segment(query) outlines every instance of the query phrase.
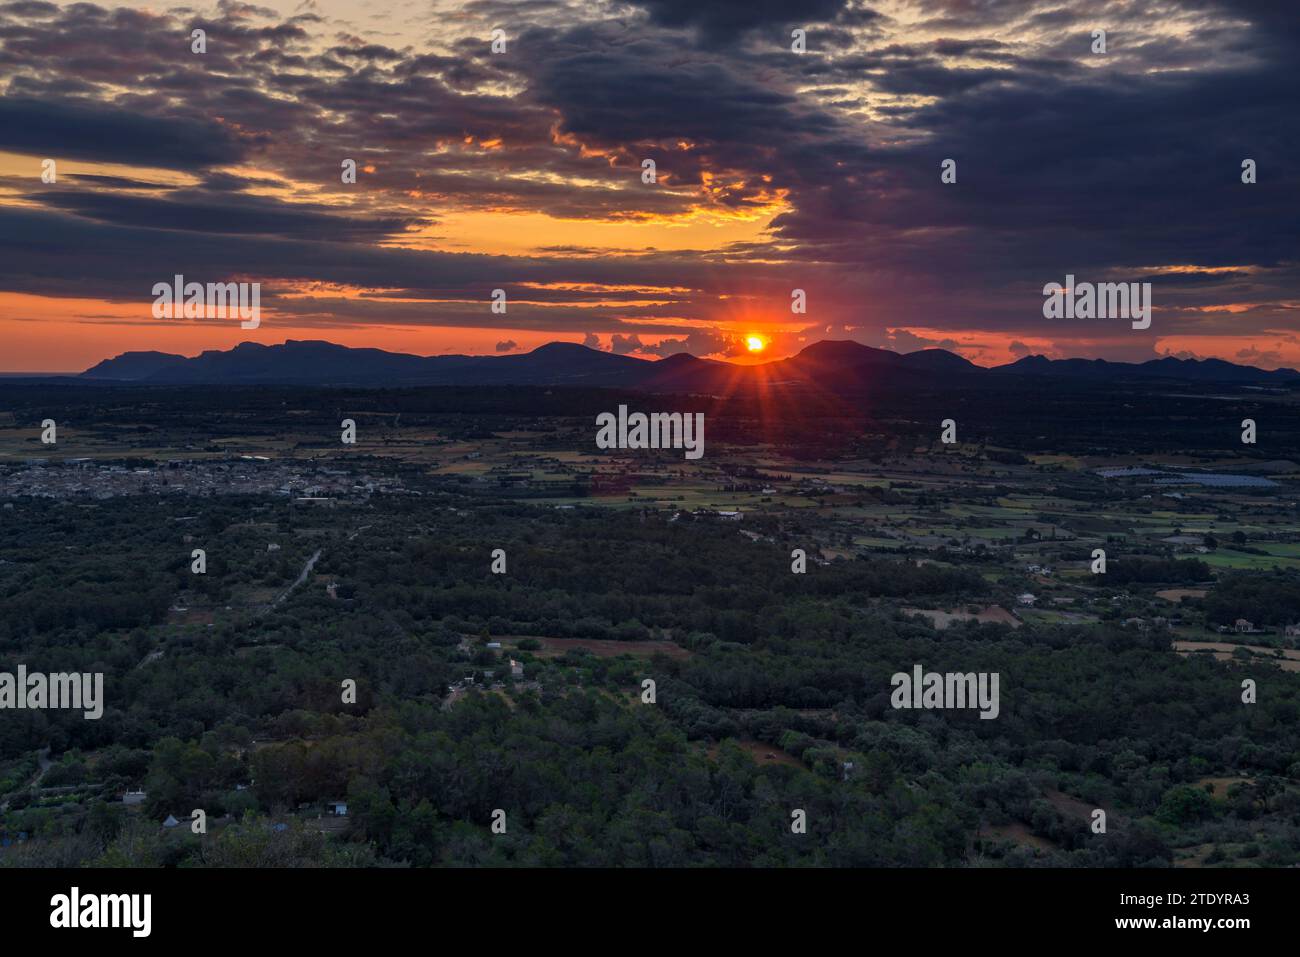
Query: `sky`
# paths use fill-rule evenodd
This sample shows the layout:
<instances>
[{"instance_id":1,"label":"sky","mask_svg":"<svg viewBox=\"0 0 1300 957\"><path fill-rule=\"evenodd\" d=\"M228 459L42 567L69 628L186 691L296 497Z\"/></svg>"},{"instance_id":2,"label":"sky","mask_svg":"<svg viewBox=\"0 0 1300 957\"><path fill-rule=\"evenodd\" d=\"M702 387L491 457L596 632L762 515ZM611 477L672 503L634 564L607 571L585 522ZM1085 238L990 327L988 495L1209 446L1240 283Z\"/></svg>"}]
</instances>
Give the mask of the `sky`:
<instances>
[{"instance_id":1,"label":"sky","mask_svg":"<svg viewBox=\"0 0 1300 957\"><path fill-rule=\"evenodd\" d=\"M1213 356L1267 368L1300 365L1300 6L1292 0L1146 2L943 0L573 0L301 0L193 5L0 2L0 371L77 371L128 350L191 354L253 342L316 339L416 353L512 354L558 339L651 359L682 352L746 362L782 357L820 339L849 339L902 352L939 346L988 366L1035 354L1128 360ZM181 274L187 281L260 283L261 323L254 331L229 318L155 318L153 286ZM1123 318L1045 318L1044 285L1089 282L1151 283L1152 324L1140 330ZM505 313L492 310L494 289L505 291ZM356 183L342 181L347 159L356 163ZM1254 160L1255 182L1243 182L1244 160ZM205 51L194 52L193 30L204 30Z\"/></svg>"}]
</instances>

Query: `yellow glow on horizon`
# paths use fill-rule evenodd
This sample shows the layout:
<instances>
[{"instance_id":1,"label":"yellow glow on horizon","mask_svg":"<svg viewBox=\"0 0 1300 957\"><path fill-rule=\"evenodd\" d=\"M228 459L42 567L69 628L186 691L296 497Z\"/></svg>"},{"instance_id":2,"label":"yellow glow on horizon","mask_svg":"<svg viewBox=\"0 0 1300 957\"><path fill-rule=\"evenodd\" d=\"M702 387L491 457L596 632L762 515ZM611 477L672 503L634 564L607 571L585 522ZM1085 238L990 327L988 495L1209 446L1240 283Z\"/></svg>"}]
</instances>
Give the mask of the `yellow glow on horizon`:
<instances>
[{"instance_id":1,"label":"yellow glow on horizon","mask_svg":"<svg viewBox=\"0 0 1300 957\"><path fill-rule=\"evenodd\" d=\"M46 157L20 152L0 151L0 177L13 177L18 181L14 186L24 186L31 190L42 190L64 184L64 178L90 175L119 177L162 186L189 187L199 184L199 177L185 172L153 167L55 157L56 182L48 185L42 182L42 164Z\"/></svg>"},{"instance_id":2,"label":"yellow glow on horizon","mask_svg":"<svg viewBox=\"0 0 1300 957\"><path fill-rule=\"evenodd\" d=\"M434 225L395 236L391 244L405 247L454 252L546 255L549 247L576 247L602 256L637 253L651 249L660 251L721 249L733 243L766 243L767 228L772 219L782 211L783 206L764 209L762 215L719 219L702 213L678 219L628 220L623 221L559 219L541 213L465 210L442 213Z\"/></svg>"}]
</instances>

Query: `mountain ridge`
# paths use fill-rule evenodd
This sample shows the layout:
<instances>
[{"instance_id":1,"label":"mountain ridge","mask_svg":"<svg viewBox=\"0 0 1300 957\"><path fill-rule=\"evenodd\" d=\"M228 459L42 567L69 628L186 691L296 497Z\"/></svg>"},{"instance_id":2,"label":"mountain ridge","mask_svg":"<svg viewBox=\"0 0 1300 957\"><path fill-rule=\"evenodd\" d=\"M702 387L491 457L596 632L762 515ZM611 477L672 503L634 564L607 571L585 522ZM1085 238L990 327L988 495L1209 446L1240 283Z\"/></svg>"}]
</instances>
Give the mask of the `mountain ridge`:
<instances>
[{"instance_id":1,"label":"mountain ridge","mask_svg":"<svg viewBox=\"0 0 1300 957\"><path fill-rule=\"evenodd\" d=\"M208 350L192 358L156 351L132 351L101 361L75 378L99 382L150 385L311 385L320 386L569 385L641 389L651 391L715 391L740 385L781 382L850 390L895 384L940 382L975 385L1046 377L1080 383L1147 379L1246 385L1300 381L1295 369L1264 370L1219 359L1183 359L1167 356L1137 364L1100 359L1050 359L1041 355L1027 356L1008 364L985 368L944 349L925 349L903 354L847 340L819 340L792 356L755 364L743 365L681 353L656 361L596 350L577 343L552 341L526 353L503 356L438 355L426 356L346 346L322 340L289 340L276 346L244 341L228 350Z\"/></svg>"}]
</instances>

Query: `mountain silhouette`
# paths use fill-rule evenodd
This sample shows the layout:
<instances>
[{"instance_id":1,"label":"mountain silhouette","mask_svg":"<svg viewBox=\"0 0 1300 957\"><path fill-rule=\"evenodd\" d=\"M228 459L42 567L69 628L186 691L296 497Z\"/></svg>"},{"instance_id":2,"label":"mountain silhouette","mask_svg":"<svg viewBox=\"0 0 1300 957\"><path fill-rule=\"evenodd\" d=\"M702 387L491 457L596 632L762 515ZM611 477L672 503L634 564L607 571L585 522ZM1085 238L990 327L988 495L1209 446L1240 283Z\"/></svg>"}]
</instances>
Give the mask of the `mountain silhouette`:
<instances>
[{"instance_id":1,"label":"mountain silhouette","mask_svg":"<svg viewBox=\"0 0 1300 957\"><path fill-rule=\"evenodd\" d=\"M553 342L523 354L503 356L440 355L427 357L368 348L352 348L324 341L290 340L278 346L244 342L227 351L211 350L192 358L158 352L128 352L97 364L77 378L98 382L158 385L296 385L373 387L532 385L626 388L663 392L724 392L764 385L806 386L832 391L869 391L875 388L940 385L979 388L1047 378L1064 381L1103 383L1108 381L1163 380L1244 385L1295 382L1300 374L1291 369L1268 371L1215 359L1200 360L1169 357L1136 363L1030 356L1000 367L982 368L947 350L929 349L903 354L842 340L824 340L808 345L796 355L760 364L742 365L681 354L655 361L604 352L573 343Z\"/></svg>"}]
</instances>

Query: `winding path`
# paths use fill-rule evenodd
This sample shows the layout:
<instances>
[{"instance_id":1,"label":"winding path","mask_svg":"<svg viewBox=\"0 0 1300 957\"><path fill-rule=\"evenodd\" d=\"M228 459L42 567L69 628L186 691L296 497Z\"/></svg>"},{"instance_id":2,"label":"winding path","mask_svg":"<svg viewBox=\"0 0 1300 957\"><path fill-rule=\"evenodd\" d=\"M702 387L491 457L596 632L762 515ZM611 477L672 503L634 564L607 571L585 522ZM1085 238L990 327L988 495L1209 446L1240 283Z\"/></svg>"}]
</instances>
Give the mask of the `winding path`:
<instances>
[{"instance_id":1,"label":"winding path","mask_svg":"<svg viewBox=\"0 0 1300 957\"><path fill-rule=\"evenodd\" d=\"M273 608L277 606L287 599L291 593L304 583L316 563L322 554L322 549L317 549L315 553L308 559L296 580L272 602L269 608Z\"/></svg>"}]
</instances>

